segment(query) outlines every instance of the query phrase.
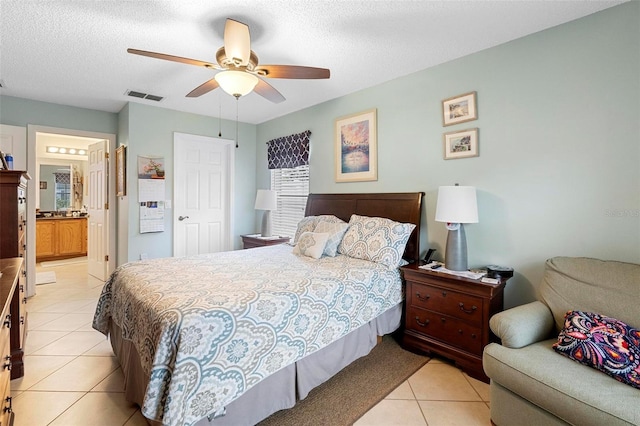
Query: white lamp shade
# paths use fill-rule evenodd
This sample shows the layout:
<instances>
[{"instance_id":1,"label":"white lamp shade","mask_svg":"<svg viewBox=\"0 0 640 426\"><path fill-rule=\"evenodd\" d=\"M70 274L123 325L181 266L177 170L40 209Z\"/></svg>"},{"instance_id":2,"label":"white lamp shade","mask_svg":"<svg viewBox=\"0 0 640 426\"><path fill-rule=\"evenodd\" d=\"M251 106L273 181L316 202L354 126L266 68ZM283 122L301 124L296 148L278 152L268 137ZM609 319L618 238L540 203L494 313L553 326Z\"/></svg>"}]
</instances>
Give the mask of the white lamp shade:
<instances>
[{"instance_id":1,"label":"white lamp shade","mask_svg":"<svg viewBox=\"0 0 640 426\"><path fill-rule=\"evenodd\" d=\"M456 223L478 223L478 214L476 192L476 188L469 186L440 186L438 192L437 204L436 211L435 220L439 222Z\"/></svg>"},{"instance_id":2,"label":"white lamp shade","mask_svg":"<svg viewBox=\"0 0 640 426\"><path fill-rule=\"evenodd\" d=\"M255 210L277 210L277 192L272 190L258 189L255 204Z\"/></svg>"},{"instance_id":3,"label":"white lamp shade","mask_svg":"<svg viewBox=\"0 0 640 426\"><path fill-rule=\"evenodd\" d=\"M224 71L215 75L215 79L223 90L227 93L233 96L243 96L249 93L254 89L258 82L258 78L254 75L247 72L239 71Z\"/></svg>"}]
</instances>

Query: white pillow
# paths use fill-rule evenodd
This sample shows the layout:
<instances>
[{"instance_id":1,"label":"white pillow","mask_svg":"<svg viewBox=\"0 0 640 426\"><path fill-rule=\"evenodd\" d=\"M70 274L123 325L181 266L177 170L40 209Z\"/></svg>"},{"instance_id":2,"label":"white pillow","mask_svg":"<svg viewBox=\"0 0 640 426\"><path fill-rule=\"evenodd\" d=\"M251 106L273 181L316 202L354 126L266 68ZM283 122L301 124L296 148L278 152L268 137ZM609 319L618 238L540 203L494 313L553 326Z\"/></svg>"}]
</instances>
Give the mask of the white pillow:
<instances>
[{"instance_id":1,"label":"white pillow","mask_svg":"<svg viewBox=\"0 0 640 426\"><path fill-rule=\"evenodd\" d=\"M295 245L297 244L300 237L304 232L313 232L315 228L319 221L325 221L335 223L347 223L340 219L335 216L331 215L319 215L317 216L309 216L305 217L299 221L295 235L292 244Z\"/></svg>"},{"instance_id":2,"label":"white pillow","mask_svg":"<svg viewBox=\"0 0 640 426\"><path fill-rule=\"evenodd\" d=\"M296 245L293 250L293 254L299 254L317 259L321 257L323 253L330 234L326 233L304 232L300 237Z\"/></svg>"},{"instance_id":3,"label":"white pillow","mask_svg":"<svg viewBox=\"0 0 640 426\"><path fill-rule=\"evenodd\" d=\"M361 216L353 214L350 219L349 228L344 236L338 249L339 253L352 257L371 261L383 264L390 268L397 268L401 263L406 244L415 226L414 224L396 222L385 218Z\"/></svg>"},{"instance_id":4,"label":"white pillow","mask_svg":"<svg viewBox=\"0 0 640 426\"><path fill-rule=\"evenodd\" d=\"M313 232L322 233L328 233L329 237L323 253L332 257L336 256L338 248L344 235L349 227L349 224L342 222L338 222L334 223L322 220L317 225Z\"/></svg>"}]
</instances>

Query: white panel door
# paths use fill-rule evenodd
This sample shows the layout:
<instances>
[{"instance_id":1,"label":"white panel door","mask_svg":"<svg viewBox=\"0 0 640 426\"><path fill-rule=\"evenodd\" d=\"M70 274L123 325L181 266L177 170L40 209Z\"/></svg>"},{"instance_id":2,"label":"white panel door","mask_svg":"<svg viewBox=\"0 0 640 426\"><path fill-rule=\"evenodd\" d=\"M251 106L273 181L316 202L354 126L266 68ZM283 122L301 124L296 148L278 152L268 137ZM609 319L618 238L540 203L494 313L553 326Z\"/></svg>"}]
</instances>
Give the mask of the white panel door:
<instances>
[{"instance_id":1,"label":"white panel door","mask_svg":"<svg viewBox=\"0 0 640 426\"><path fill-rule=\"evenodd\" d=\"M233 141L180 133L174 133L174 217L173 221L174 237L174 256L182 256L231 250L231 202L234 155L234 145Z\"/></svg>"},{"instance_id":2,"label":"white panel door","mask_svg":"<svg viewBox=\"0 0 640 426\"><path fill-rule=\"evenodd\" d=\"M108 262L107 258L108 238L108 171L107 140L89 145L88 156L89 182L88 225L88 244L87 249L88 265L88 273L101 280L106 280L108 272Z\"/></svg>"}]
</instances>

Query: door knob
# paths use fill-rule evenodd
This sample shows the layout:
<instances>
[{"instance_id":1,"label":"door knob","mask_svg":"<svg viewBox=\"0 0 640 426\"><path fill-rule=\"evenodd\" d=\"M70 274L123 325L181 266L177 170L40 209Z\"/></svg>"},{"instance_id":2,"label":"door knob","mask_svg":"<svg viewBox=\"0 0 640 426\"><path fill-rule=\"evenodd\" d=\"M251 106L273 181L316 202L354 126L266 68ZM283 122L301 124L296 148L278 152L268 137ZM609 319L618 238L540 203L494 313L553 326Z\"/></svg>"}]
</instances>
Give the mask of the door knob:
<instances>
[{"instance_id":1,"label":"door knob","mask_svg":"<svg viewBox=\"0 0 640 426\"><path fill-rule=\"evenodd\" d=\"M182 221L189 218L189 216L179 216L178 219L180 221Z\"/></svg>"}]
</instances>

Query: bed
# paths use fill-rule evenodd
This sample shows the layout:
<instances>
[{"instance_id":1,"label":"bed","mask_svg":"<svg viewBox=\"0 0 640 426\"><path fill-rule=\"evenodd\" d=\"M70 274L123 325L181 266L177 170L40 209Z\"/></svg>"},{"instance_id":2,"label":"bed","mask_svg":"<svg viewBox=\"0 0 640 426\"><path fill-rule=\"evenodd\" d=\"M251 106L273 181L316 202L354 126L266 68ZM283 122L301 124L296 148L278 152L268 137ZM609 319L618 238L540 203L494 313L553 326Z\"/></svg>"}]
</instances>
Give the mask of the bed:
<instances>
[{"instance_id":1,"label":"bed","mask_svg":"<svg viewBox=\"0 0 640 426\"><path fill-rule=\"evenodd\" d=\"M277 245L246 250L176 258L156 259L125 264L118 268L106 282L97 306L93 324L94 328L110 336L112 346L125 374L125 398L140 405L143 414L151 424L180 425L253 425L277 411L293 407L297 401L356 359L369 353L379 336L395 331L401 322L403 292L399 270L394 260L380 259L368 260L352 237L356 228L388 219L404 225L405 239L403 259L410 262L418 260L422 193L388 193L384 194L309 194L305 214L306 218L319 224L321 218L334 217L349 224L344 239L353 242L352 251L316 259L299 253L301 246Z\"/></svg>"}]
</instances>

